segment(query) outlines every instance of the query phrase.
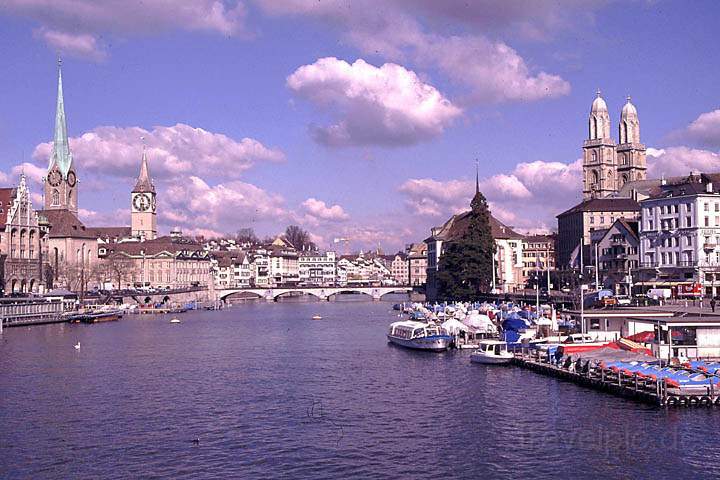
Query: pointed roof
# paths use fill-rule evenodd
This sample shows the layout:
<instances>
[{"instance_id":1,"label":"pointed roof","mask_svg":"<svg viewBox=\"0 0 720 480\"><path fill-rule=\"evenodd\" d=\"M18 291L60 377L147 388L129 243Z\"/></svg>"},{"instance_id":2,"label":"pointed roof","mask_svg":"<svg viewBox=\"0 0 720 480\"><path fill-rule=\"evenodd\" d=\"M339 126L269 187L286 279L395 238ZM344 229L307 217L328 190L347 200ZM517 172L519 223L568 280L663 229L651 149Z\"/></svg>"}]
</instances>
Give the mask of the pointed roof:
<instances>
[{"instance_id":1,"label":"pointed roof","mask_svg":"<svg viewBox=\"0 0 720 480\"><path fill-rule=\"evenodd\" d=\"M63 176L66 177L72 165L72 155L70 151L69 146L63 95L62 81L61 60L58 58L58 87L53 146L49 162L48 171L50 171L55 164L59 168Z\"/></svg>"},{"instance_id":2,"label":"pointed roof","mask_svg":"<svg viewBox=\"0 0 720 480\"><path fill-rule=\"evenodd\" d=\"M140 173L138 177L137 181L133 190L134 193L144 192L149 193L155 193L155 187L150 177L146 153L146 151L144 147L142 157Z\"/></svg>"}]
</instances>

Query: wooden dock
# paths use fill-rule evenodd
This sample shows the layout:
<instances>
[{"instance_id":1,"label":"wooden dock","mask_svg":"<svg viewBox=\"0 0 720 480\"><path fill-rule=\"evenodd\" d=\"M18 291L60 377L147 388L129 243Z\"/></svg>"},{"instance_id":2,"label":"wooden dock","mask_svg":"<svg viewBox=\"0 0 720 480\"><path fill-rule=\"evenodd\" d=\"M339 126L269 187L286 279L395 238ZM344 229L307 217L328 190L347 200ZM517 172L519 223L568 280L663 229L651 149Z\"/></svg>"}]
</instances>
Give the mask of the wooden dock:
<instances>
[{"instance_id":1,"label":"wooden dock","mask_svg":"<svg viewBox=\"0 0 720 480\"><path fill-rule=\"evenodd\" d=\"M573 382L582 386L648 404L663 407L688 406L720 406L720 389L711 387L696 388L689 392L682 392L667 386L664 380L658 380L654 381L640 377L636 374L626 375L621 372L614 373L598 368L592 368L579 372L572 368L566 368L546 362L525 354L516 354L512 364L546 375Z\"/></svg>"}]
</instances>

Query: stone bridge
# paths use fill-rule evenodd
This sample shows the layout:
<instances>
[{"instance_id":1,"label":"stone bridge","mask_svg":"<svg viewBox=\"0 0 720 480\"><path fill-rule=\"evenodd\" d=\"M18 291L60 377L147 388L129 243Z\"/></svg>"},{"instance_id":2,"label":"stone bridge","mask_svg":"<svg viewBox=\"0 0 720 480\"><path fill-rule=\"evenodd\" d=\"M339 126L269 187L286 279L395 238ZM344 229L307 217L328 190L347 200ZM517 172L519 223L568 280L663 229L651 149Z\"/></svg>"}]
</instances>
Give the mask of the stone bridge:
<instances>
[{"instance_id":1,"label":"stone bridge","mask_svg":"<svg viewBox=\"0 0 720 480\"><path fill-rule=\"evenodd\" d=\"M392 286L362 287L346 286L344 287L289 287L255 288L216 289L215 292L217 298L224 301L231 295L239 293L248 293L253 294L268 301L276 301L280 296L292 293L301 293L314 296L324 301L335 295L345 293L359 293L368 295L374 300L379 300L384 296L393 293L412 293L414 287L408 286Z\"/></svg>"}]
</instances>

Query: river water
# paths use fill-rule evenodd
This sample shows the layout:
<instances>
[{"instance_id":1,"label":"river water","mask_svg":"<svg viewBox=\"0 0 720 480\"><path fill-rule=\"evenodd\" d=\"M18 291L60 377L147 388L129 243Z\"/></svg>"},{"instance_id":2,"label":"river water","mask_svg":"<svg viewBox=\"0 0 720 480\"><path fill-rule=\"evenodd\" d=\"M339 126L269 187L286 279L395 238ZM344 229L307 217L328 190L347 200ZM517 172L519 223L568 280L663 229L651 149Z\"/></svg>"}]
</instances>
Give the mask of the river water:
<instances>
[{"instance_id":1,"label":"river water","mask_svg":"<svg viewBox=\"0 0 720 480\"><path fill-rule=\"evenodd\" d=\"M720 477L718 412L709 408L665 410L649 407L514 367L470 365L468 352L429 353L410 351L387 344L385 327L396 318L388 302L247 303L224 311L183 313L180 324L170 324L167 316L127 316L118 322L94 325L54 325L6 329L0 340L0 478L401 478L637 478ZM324 316L319 322L310 319L315 313Z\"/></svg>"}]
</instances>

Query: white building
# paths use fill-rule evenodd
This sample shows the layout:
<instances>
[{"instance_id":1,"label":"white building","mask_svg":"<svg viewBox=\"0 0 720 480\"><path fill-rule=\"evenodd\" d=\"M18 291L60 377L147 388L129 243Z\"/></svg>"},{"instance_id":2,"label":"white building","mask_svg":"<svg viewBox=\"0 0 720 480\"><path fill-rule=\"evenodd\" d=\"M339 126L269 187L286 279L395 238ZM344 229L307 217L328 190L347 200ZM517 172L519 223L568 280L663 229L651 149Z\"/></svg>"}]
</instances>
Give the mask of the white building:
<instances>
[{"instance_id":1,"label":"white building","mask_svg":"<svg viewBox=\"0 0 720 480\"><path fill-rule=\"evenodd\" d=\"M241 288L250 287L251 283L252 271L250 261L246 252L237 250L231 251L218 251L213 253L213 258L215 281L216 288Z\"/></svg>"},{"instance_id":2,"label":"white building","mask_svg":"<svg viewBox=\"0 0 720 480\"><path fill-rule=\"evenodd\" d=\"M336 253L332 251L322 253L317 251L313 252L301 252L298 258L299 279L300 285L315 286L331 286L337 284L336 263Z\"/></svg>"},{"instance_id":3,"label":"white building","mask_svg":"<svg viewBox=\"0 0 720 480\"><path fill-rule=\"evenodd\" d=\"M341 275L345 277L345 284L352 285L361 285L372 284L376 285L393 283L391 271L387 268L382 260L378 258L366 258L362 253L358 256L342 256L337 264L338 271L341 269L345 272Z\"/></svg>"},{"instance_id":4,"label":"white building","mask_svg":"<svg viewBox=\"0 0 720 480\"><path fill-rule=\"evenodd\" d=\"M643 285L669 287L692 284L698 282L702 284L706 295L717 295L720 290L720 202L720 174L707 174L693 173L681 180L662 183L652 195L641 202L640 253L640 279Z\"/></svg>"},{"instance_id":5,"label":"white building","mask_svg":"<svg viewBox=\"0 0 720 480\"><path fill-rule=\"evenodd\" d=\"M263 246L252 250L249 254L250 258L251 280L251 286L262 287L270 286L272 281L270 266L270 258L269 253Z\"/></svg>"},{"instance_id":6,"label":"white building","mask_svg":"<svg viewBox=\"0 0 720 480\"><path fill-rule=\"evenodd\" d=\"M282 285L297 284L299 281L299 268L298 253L295 248L281 237L277 237L267 249L269 256L270 275L272 283L276 286Z\"/></svg>"}]
</instances>

